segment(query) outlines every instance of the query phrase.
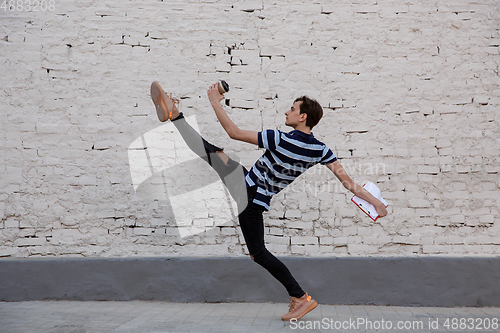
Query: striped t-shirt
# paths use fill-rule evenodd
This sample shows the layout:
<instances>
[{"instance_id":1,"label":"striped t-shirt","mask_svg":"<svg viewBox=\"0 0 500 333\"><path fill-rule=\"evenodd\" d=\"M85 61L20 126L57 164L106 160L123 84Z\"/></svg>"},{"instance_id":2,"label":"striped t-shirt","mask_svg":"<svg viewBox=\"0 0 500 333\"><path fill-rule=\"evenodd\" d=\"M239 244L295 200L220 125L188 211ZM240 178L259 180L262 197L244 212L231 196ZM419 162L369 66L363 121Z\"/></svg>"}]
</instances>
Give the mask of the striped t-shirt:
<instances>
[{"instance_id":1,"label":"striped t-shirt","mask_svg":"<svg viewBox=\"0 0 500 333\"><path fill-rule=\"evenodd\" d=\"M315 138L312 133L308 134L298 130L294 130L288 133L276 130L266 130L258 133L258 147L267 149L264 153L256 162L244 177L248 188L257 185L257 191L253 202L264 207L268 211L272 196L282 190L304 172L318 163L325 165L329 164L337 160L335 156L332 152L326 145Z\"/></svg>"}]
</instances>

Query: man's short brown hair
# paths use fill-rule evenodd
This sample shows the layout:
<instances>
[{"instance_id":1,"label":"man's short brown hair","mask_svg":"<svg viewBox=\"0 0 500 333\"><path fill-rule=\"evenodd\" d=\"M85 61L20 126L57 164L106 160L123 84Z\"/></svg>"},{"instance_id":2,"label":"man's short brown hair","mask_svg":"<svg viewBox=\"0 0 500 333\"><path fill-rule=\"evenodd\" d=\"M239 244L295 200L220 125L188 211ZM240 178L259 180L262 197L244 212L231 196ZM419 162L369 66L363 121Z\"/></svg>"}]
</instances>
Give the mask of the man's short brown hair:
<instances>
[{"instance_id":1,"label":"man's short brown hair","mask_svg":"<svg viewBox=\"0 0 500 333\"><path fill-rule=\"evenodd\" d=\"M300 107L300 114L304 113L307 114L306 126L310 127L311 129L318 124L323 115L323 110L321 106L317 101L306 96L301 96L294 101L294 103L299 101L301 102Z\"/></svg>"}]
</instances>

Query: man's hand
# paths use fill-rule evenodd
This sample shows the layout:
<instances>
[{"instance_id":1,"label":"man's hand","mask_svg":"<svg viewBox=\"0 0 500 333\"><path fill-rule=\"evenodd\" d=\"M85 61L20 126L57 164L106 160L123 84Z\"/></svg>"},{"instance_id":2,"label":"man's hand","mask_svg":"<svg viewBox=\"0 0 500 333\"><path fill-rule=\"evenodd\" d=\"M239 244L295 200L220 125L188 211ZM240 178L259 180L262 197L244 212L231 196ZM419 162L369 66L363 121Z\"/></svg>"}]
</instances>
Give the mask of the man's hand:
<instances>
[{"instance_id":1,"label":"man's hand","mask_svg":"<svg viewBox=\"0 0 500 333\"><path fill-rule=\"evenodd\" d=\"M237 125L230 119L220 102L224 99L223 95L219 93L218 88L218 83L214 83L216 84L211 85L207 92L208 97L214 110L218 120L222 126L229 136L233 139L258 145L258 132L246 130L239 129Z\"/></svg>"},{"instance_id":2,"label":"man's hand","mask_svg":"<svg viewBox=\"0 0 500 333\"><path fill-rule=\"evenodd\" d=\"M221 95L218 90L218 85L219 83L217 82L209 87L207 94L211 104L213 105L220 104L220 102L224 99L224 95Z\"/></svg>"},{"instance_id":3,"label":"man's hand","mask_svg":"<svg viewBox=\"0 0 500 333\"><path fill-rule=\"evenodd\" d=\"M375 208L379 216L382 217L386 216L388 213L386 209L386 208L382 202L379 203Z\"/></svg>"},{"instance_id":4,"label":"man's hand","mask_svg":"<svg viewBox=\"0 0 500 333\"><path fill-rule=\"evenodd\" d=\"M327 166L335 175L347 190L351 191L355 195L365 200L374 205L377 212L380 217L385 217L388 213L383 203L362 187L355 183L347 174L342 166L339 161L335 161L327 165Z\"/></svg>"}]
</instances>

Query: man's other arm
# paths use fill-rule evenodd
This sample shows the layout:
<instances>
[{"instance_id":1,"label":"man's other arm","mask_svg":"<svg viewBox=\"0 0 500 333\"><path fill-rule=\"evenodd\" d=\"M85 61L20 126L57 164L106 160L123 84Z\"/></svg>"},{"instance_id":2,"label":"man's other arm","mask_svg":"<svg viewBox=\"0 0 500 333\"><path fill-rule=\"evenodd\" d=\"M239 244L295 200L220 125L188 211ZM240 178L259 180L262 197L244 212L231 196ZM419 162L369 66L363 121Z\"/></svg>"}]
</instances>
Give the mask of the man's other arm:
<instances>
[{"instance_id":1,"label":"man's other arm","mask_svg":"<svg viewBox=\"0 0 500 333\"><path fill-rule=\"evenodd\" d=\"M209 89L207 93L211 104L214 110L219 121L224 129L230 137L235 140L241 141L258 145L258 132L254 131L240 129L229 117L224 109L221 104L222 99L223 100L224 96L219 93L218 88L218 83L214 83Z\"/></svg>"},{"instance_id":2,"label":"man's other arm","mask_svg":"<svg viewBox=\"0 0 500 333\"><path fill-rule=\"evenodd\" d=\"M354 182L347 174L342 166L339 161L335 161L327 165L327 166L335 175L346 189L350 191L355 195L367 201L375 206L376 210L380 217L383 217L387 215L387 211L383 203L362 187Z\"/></svg>"}]
</instances>

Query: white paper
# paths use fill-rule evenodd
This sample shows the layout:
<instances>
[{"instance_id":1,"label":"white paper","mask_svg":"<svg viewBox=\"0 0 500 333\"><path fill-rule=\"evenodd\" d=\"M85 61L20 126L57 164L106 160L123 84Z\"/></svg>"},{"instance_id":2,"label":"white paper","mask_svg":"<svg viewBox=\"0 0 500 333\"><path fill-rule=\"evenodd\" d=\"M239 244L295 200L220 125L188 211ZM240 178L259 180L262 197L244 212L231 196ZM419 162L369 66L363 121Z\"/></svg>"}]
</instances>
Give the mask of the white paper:
<instances>
[{"instance_id":1,"label":"white paper","mask_svg":"<svg viewBox=\"0 0 500 333\"><path fill-rule=\"evenodd\" d=\"M378 214L374 206L365 200L358 197L359 196L353 196L352 201L356 203L360 209L361 209L366 213L374 220L378 219ZM375 197L379 200L387 207L388 205L387 203L382 197L380 189L372 182L367 182L363 187Z\"/></svg>"}]
</instances>

